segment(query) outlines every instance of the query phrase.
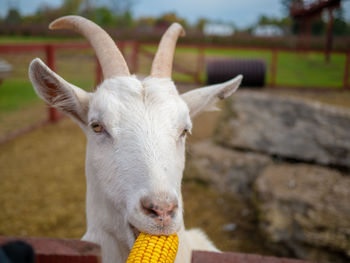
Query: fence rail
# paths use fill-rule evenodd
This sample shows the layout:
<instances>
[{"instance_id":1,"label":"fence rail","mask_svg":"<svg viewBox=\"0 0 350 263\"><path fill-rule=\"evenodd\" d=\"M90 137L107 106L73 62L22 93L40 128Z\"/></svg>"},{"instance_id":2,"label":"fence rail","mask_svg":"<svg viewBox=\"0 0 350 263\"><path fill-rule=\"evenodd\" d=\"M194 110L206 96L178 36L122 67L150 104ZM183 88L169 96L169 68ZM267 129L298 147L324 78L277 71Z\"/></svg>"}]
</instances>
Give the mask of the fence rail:
<instances>
[{"instance_id":1,"label":"fence rail","mask_svg":"<svg viewBox=\"0 0 350 263\"><path fill-rule=\"evenodd\" d=\"M50 263L54 262L59 263L101 263L101 250L99 245L89 242L73 239L38 238L34 237L10 237L0 236L0 247L10 242L21 241L26 243L33 248L35 255L35 263ZM309 261L258 255L228 252L219 253L204 251L193 251L191 259L191 263L258 263L316 263Z\"/></svg>"},{"instance_id":2,"label":"fence rail","mask_svg":"<svg viewBox=\"0 0 350 263\"><path fill-rule=\"evenodd\" d=\"M10 237L0 236L0 248L4 245L19 241L24 242L32 247L35 254L35 263L52 263L54 262L59 263L101 263L101 250L99 245L89 242L79 240L75 239L60 239L48 238L26 237ZM24 251L20 250L24 246L17 246L16 248L17 250L12 249L12 253L16 252L18 256L21 253L27 256L25 260L28 260L28 251Z\"/></svg>"}]
</instances>

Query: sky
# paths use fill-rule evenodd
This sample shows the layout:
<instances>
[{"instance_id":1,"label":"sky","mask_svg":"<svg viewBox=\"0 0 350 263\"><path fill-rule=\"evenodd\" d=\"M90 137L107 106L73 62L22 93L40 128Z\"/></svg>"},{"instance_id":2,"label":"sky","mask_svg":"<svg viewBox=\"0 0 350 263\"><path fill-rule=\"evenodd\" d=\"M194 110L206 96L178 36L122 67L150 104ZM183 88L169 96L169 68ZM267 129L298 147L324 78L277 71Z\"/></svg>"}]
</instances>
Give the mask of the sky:
<instances>
[{"instance_id":1,"label":"sky","mask_svg":"<svg viewBox=\"0 0 350 263\"><path fill-rule=\"evenodd\" d=\"M173 0L136 0L133 10L133 14L137 17L146 16L158 16L167 12L174 12L181 17L192 23L196 22L198 18L204 17L214 21L220 21L234 24L239 28L245 28L255 23L261 15L280 18L284 15L281 0L245 0L243 1L237 0ZM4 17L7 13L8 7L15 5L19 7L21 13L25 15L33 13L43 4L49 5L55 7L59 6L63 0L0 0L0 16ZM343 0L342 3L346 20L350 21L350 0ZM94 0L98 3L108 0Z\"/></svg>"}]
</instances>

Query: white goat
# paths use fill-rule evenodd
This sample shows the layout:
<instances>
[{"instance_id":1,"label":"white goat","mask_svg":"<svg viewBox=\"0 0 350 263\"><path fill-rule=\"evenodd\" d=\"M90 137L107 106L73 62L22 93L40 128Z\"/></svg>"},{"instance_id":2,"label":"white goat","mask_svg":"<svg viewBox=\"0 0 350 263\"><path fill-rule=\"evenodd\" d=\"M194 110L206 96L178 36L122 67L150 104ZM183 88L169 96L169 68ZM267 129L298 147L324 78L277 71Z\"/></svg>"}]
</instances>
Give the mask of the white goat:
<instances>
[{"instance_id":1,"label":"white goat","mask_svg":"<svg viewBox=\"0 0 350 263\"><path fill-rule=\"evenodd\" d=\"M192 129L191 118L203 111L213 109L217 101L231 95L239 86L242 76L237 77L225 83L194 90L180 95L171 79L172 64L177 37L185 32L179 24L174 23L163 35L153 62L150 76L142 81L130 74L125 60L113 41L105 31L89 20L76 16L68 16L57 19L49 25L51 29L71 29L85 36L94 49L103 71L104 81L93 93L87 92L67 82L48 68L39 58L34 59L29 66L29 76L37 94L49 104L71 116L80 126L87 136L86 168L87 190L87 232L82 239L101 244L103 263L125 262L139 232L144 232L156 235L166 235L177 232L179 237L179 247L176 262L190 262L191 251L195 249L217 251L215 247L200 230L186 231L184 227L181 183L185 160L185 136Z\"/></svg>"}]
</instances>

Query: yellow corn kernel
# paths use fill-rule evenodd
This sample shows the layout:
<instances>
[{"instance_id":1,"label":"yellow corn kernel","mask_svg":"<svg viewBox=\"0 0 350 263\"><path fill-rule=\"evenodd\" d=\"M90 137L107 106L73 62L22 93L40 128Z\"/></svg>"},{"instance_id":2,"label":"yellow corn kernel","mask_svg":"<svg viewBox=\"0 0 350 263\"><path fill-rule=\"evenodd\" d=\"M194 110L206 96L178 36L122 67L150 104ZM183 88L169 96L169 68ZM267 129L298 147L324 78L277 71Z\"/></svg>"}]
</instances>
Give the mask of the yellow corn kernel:
<instances>
[{"instance_id":1,"label":"yellow corn kernel","mask_svg":"<svg viewBox=\"0 0 350 263\"><path fill-rule=\"evenodd\" d=\"M177 252L178 246L178 238L177 233L169 236L155 236L143 233L140 233L130 253L126 263L146 262L149 263L157 263L161 262L168 263L174 263Z\"/></svg>"}]
</instances>

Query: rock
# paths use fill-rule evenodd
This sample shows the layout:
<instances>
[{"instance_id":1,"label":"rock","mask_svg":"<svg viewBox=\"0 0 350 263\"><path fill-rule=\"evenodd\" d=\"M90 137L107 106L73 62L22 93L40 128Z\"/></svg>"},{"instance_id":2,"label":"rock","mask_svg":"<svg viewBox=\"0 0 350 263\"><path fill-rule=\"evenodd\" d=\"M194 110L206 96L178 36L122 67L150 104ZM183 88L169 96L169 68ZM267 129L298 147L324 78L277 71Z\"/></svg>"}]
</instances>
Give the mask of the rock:
<instances>
[{"instance_id":1,"label":"rock","mask_svg":"<svg viewBox=\"0 0 350 263\"><path fill-rule=\"evenodd\" d=\"M229 231L227 232L234 231L236 229L237 225L234 223L228 223L230 224L226 224L222 227L224 231Z\"/></svg>"},{"instance_id":2,"label":"rock","mask_svg":"<svg viewBox=\"0 0 350 263\"><path fill-rule=\"evenodd\" d=\"M267 239L273 244L283 244L298 257L318 261L324 260L332 262L350 262L350 176L344 176L338 171L327 168L303 164L294 165L286 164L268 166L255 182L256 206L259 212L259 221L260 227Z\"/></svg>"},{"instance_id":3,"label":"rock","mask_svg":"<svg viewBox=\"0 0 350 263\"><path fill-rule=\"evenodd\" d=\"M350 110L330 106L316 102L307 101L302 99L289 97L284 97L272 94L250 91L243 91L236 94L233 100L229 100L226 105L225 115L217 130L216 140L220 143L230 147L264 153L303 162L313 162L324 165L333 165L343 167L350 168Z\"/></svg>"},{"instance_id":4,"label":"rock","mask_svg":"<svg viewBox=\"0 0 350 263\"><path fill-rule=\"evenodd\" d=\"M271 158L261 154L236 151L231 149L226 149L217 145L210 141L205 141L193 144L189 148L189 160L187 166L195 168L198 172L194 173L201 178L201 179L213 184L222 191L242 194L247 197L251 192L252 184L263 169L263 168L272 163Z\"/></svg>"}]
</instances>

